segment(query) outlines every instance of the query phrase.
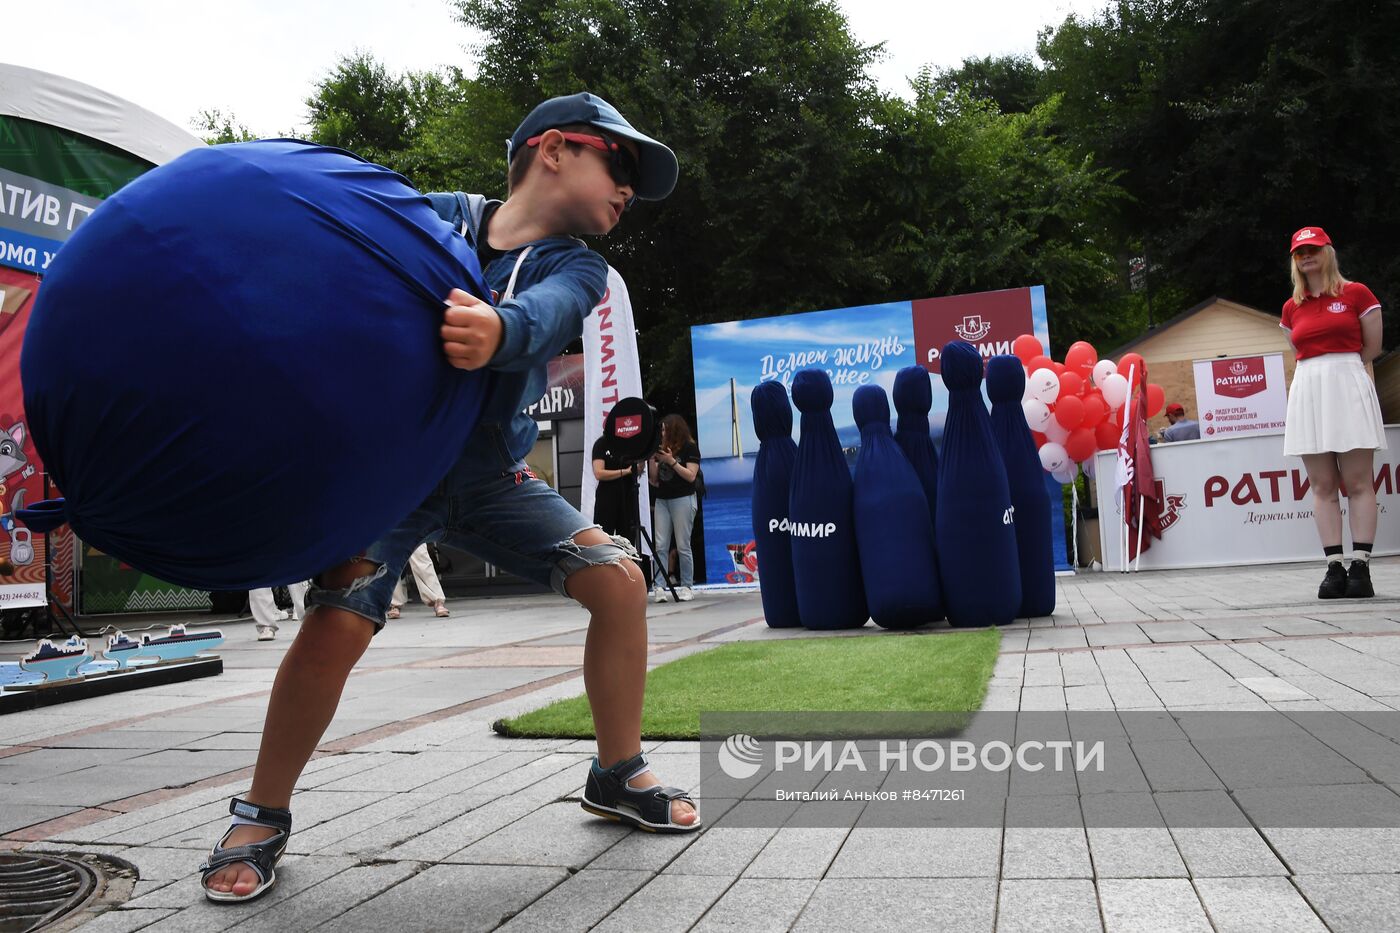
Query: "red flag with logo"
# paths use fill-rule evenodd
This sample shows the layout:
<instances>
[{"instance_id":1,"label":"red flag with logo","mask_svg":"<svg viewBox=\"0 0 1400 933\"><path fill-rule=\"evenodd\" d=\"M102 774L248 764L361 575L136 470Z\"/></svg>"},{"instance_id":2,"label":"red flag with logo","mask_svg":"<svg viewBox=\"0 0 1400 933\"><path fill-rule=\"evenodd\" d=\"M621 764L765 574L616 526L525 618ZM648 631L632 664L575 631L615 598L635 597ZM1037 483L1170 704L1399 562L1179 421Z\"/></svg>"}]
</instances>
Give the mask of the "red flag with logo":
<instances>
[{"instance_id":1,"label":"red flag with logo","mask_svg":"<svg viewBox=\"0 0 1400 933\"><path fill-rule=\"evenodd\" d=\"M1116 478L1123 497L1123 513L1128 539L1128 561L1136 559L1138 553L1139 525L1142 529L1141 550L1148 550L1153 538L1161 538L1161 503L1152 465L1147 425L1146 367L1140 375L1134 373L1133 382L1142 388L1125 405L1125 422L1119 445Z\"/></svg>"}]
</instances>

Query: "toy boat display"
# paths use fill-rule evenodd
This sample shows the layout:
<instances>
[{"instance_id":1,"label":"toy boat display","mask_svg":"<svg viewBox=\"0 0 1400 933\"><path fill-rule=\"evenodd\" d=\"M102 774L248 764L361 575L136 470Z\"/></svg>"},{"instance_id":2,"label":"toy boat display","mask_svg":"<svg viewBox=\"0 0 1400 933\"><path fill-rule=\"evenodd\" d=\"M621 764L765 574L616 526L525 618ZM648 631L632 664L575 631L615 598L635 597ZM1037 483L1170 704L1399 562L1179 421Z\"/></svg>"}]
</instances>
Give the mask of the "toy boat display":
<instances>
[{"instance_id":1,"label":"toy boat display","mask_svg":"<svg viewBox=\"0 0 1400 933\"><path fill-rule=\"evenodd\" d=\"M119 670L128 669L128 663L131 659L140 655L142 650L142 644L132 640L126 636L124 632L118 630L116 634L108 638L107 646L103 653L105 659L116 663Z\"/></svg>"},{"instance_id":2,"label":"toy boat display","mask_svg":"<svg viewBox=\"0 0 1400 933\"><path fill-rule=\"evenodd\" d=\"M105 639L105 648L89 648L89 642L78 634L59 642L60 635L39 640L34 651L16 661L0 661L0 715L150 687L168 685L221 674L224 661L212 651L223 643L223 633L216 630L188 631L184 625L176 624L163 634L145 634L138 643L120 629Z\"/></svg>"},{"instance_id":3,"label":"toy boat display","mask_svg":"<svg viewBox=\"0 0 1400 933\"><path fill-rule=\"evenodd\" d=\"M45 684L80 678L78 668L94 659L95 655L89 651L87 641L79 636L74 635L61 645L56 645L47 638L40 640L35 650L20 660L20 668L27 672L43 674Z\"/></svg>"},{"instance_id":4,"label":"toy boat display","mask_svg":"<svg viewBox=\"0 0 1400 933\"><path fill-rule=\"evenodd\" d=\"M142 636L139 656L143 658L155 658L161 661L181 660L191 658L204 651L209 651L221 645L224 639L221 631L211 630L188 632L183 624L171 625L166 636L154 637L148 634Z\"/></svg>"}]
</instances>

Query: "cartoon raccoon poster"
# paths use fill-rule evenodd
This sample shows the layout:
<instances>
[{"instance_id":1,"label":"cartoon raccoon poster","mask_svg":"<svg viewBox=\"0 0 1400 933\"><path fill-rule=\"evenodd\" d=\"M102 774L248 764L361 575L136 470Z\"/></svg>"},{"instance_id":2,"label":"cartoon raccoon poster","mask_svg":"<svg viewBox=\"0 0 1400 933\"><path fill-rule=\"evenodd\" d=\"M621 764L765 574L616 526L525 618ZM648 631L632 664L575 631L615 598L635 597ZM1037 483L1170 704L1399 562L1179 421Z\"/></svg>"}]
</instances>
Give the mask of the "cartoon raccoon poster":
<instances>
[{"instance_id":1,"label":"cartoon raccoon poster","mask_svg":"<svg viewBox=\"0 0 1400 933\"><path fill-rule=\"evenodd\" d=\"M46 603L43 539L15 523L10 514L16 509L43 498L42 478L20 406L19 357L24 329L38 286L38 278L31 273L9 268L0 268L0 516L0 609L42 605Z\"/></svg>"}]
</instances>

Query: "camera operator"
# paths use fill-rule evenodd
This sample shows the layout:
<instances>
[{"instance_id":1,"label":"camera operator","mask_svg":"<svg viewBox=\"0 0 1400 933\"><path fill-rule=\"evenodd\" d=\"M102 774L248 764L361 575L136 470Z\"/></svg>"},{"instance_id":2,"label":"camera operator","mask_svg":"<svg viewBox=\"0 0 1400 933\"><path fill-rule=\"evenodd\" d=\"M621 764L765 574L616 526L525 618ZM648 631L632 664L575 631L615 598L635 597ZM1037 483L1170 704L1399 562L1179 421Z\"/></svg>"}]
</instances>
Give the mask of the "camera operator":
<instances>
[{"instance_id":1,"label":"camera operator","mask_svg":"<svg viewBox=\"0 0 1400 933\"><path fill-rule=\"evenodd\" d=\"M627 502L629 494L635 497L635 487L628 481L630 477L641 474L641 462L628 463L613 451L614 440L605 433L594 443L592 451L592 467L595 478L598 482L595 496L593 520L608 534L631 537L637 534L630 516L636 504Z\"/></svg>"}]
</instances>

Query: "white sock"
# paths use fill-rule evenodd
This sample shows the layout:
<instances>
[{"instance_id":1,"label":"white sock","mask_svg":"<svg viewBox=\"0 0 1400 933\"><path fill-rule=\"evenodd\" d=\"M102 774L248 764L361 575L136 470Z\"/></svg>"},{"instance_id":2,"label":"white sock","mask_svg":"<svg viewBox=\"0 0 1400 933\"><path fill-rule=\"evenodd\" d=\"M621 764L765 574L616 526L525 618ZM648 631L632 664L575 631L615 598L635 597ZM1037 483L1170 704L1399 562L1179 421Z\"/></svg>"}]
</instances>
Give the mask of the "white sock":
<instances>
[{"instance_id":1,"label":"white sock","mask_svg":"<svg viewBox=\"0 0 1400 933\"><path fill-rule=\"evenodd\" d=\"M1368 564L1371 555L1369 551L1364 551L1358 550L1352 552L1352 560L1354 561L1359 560Z\"/></svg>"}]
</instances>

